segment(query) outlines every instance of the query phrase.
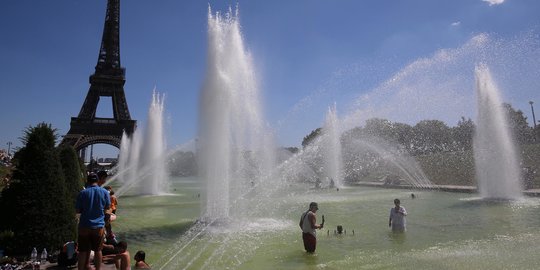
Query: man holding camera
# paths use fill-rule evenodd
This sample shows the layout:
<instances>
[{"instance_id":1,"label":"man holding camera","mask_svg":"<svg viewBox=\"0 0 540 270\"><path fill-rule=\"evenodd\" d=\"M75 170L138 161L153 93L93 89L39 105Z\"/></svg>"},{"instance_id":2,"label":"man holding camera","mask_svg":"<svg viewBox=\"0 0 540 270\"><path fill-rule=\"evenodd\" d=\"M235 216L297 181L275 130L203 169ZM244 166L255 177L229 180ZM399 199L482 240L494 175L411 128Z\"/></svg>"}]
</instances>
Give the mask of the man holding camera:
<instances>
[{"instance_id":1,"label":"man holding camera","mask_svg":"<svg viewBox=\"0 0 540 270\"><path fill-rule=\"evenodd\" d=\"M302 230L302 236L305 250L309 253L315 252L316 246L316 229L322 229L324 225L324 214L322 217L322 223L318 225L316 223L316 213L318 209L318 204L315 202L311 202L309 206L309 210L303 213L301 217L299 225Z\"/></svg>"}]
</instances>

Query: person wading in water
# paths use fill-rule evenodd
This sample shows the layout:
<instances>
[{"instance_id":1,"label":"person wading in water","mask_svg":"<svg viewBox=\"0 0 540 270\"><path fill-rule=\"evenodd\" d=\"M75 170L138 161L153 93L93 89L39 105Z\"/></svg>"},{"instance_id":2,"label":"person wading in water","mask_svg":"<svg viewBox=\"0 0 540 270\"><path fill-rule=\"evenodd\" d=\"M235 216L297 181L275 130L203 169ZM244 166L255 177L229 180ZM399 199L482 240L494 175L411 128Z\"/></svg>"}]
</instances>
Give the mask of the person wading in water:
<instances>
[{"instance_id":1,"label":"person wading in water","mask_svg":"<svg viewBox=\"0 0 540 270\"><path fill-rule=\"evenodd\" d=\"M324 225L324 214L322 217L322 223L318 225L316 223L316 213L318 209L318 204L315 202L311 202L309 206L309 210L303 213L301 217L299 225L302 230L302 236L305 250L309 253L315 252L316 246L316 229L322 229Z\"/></svg>"}]
</instances>

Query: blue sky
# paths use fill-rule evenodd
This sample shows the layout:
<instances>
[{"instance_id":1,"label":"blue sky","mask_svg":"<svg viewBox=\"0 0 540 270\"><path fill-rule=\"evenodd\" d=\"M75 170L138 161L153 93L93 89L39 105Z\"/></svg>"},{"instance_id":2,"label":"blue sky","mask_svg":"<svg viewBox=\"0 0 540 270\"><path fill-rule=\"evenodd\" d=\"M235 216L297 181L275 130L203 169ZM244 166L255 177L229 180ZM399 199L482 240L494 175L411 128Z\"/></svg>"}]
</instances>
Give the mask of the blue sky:
<instances>
[{"instance_id":1,"label":"blue sky","mask_svg":"<svg viewBox=\"0 0 540 270\"><path fill-rule=\"evenodd\" d=\"M244 40L254 59L261 87L266 122L274 129L279 144L285 146L299 146L303 137L322 124L328 107L336 103L339 115L361 125L361 120L352 115L377 116L412 124L421 119L441 119L453 127L461 116L474 117L473 103L474 69L469 62L486 61L492 70L505 99L531 119L529 99L540 104L540 56L539 50L540 0L406 0L379 0L365 1L343 0L249 1L190 1L165 0L157 1L130 0L121 2L121 61L126 70L125 92L132 118L144 123L153 88L166 95L167 139L171 147L185 143L196 137L198 96L204 78L207 43L207 20L208 4L215 11L225 11L238 5ZM89 87L88 78L94 71L102 34L106 1L55 0L47 1L23 0L8 0L0 2L0 85L2 109L0 116L0 148L7 148L7 142L20 146L19 138L26 127L42 122L50 123L63 135L69 130L70 117L78 115ZM413 107L406 104L416 103L402 98L425 94L431 97L414 105L415 110L381 112L391 107ZM111 101L100 101L98 116L110 117L107 107ZM434 88L420 77L427 73L439 80ZM112 147L103 147L104 156L114 156ZM450 90L453 86L465 88L466 93Z\"/></svg>"}]
</instances>

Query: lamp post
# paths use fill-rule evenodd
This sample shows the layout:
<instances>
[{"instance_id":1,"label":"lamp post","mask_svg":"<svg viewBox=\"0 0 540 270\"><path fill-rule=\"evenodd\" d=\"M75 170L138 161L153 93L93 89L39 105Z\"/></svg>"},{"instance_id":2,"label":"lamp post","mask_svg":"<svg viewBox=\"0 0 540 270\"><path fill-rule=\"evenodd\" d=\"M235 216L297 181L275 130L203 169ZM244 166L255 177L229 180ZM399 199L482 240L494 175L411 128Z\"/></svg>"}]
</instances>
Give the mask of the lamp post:
<instances>
[{"instance_id":1,"label":"lamp post","mask_svg":"<svg viewBox=\"0 0 540 270\"><path fill-rule=\"evenodd\" d=\"M8 147L8 151L7 155L10 156L10 150L12 143L13 142L7 142Z\"/></svg>"},{"instance_id":2,"label":"lamp post","mask_svg":"<svg viewBox=\"0 0 540 270\"><path fill-rule=\"evenodd\" d=\"M533 128L534 139L535 141L537 140L536 131L536 121L534 112L533 103L534 103L533 101L529 101L529 105L530 103L533 119L533 126L534 130Z\"/></svg>"}]
</instances>

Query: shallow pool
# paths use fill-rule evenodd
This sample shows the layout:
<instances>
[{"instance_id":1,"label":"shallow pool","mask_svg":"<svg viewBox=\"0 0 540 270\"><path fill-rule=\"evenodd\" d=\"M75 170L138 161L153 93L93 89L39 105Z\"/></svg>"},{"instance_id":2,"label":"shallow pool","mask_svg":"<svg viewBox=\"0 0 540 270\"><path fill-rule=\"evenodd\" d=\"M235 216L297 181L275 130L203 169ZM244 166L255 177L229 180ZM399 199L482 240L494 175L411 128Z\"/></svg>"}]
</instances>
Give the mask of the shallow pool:
<instances>
[{"instance_id":1,"label":"shallow pool","mask_svg":"<svg viewBox=\"0 0 540 270\"><path fill-rule=\"evenodd\" d=\"M528 198L516 202L483 200L474 194L350 187L339 189L309 189L299 186L291 186L287 190L256 198L246 198L247 204L253 199L252 211L242 216L210 223L195 223L200 214L200 186L196 178L172 178L171 194L160 196L123 196L119 198L118 218L112 225L121 240L127 240L132 256L139 248L147 252L147 261L156 269L540 269L540 217L540 199ZM298 223L301 213L306 210L310 201L318 201L319 207L318 216L325 215L325 229L318 231L317 252L313 256L304 252ZM388 216L394 198L400 198L403 206L407 209L407 232L403 234L391 234L388 224ZM342 225L347 234L339 235L333 234L337 225ZM411 191L415 193L415 199L410 198Z\"/></svg>"}]
</instances>

